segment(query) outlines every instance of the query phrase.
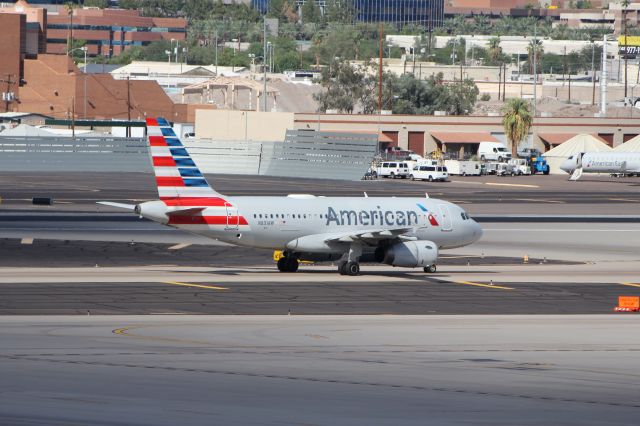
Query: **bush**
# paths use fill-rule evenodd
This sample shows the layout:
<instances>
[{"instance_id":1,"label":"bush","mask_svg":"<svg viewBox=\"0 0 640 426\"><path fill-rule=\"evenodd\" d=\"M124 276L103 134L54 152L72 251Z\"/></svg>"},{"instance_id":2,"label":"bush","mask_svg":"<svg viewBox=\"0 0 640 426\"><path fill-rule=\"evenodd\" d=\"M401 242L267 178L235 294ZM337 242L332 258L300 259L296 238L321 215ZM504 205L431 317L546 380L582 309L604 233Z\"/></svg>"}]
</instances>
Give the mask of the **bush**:
<instances>
[{"instance_id":1,"label":"bush","mask_svg":"<svg viewBox=\"0 0 640 426\"><path fill-rule=\"evenodd\" d=\"M491 98L490 94L486 93L483 93L480 98L480 101L490 101L491 99Z\"/></svg>"}]
</instances>

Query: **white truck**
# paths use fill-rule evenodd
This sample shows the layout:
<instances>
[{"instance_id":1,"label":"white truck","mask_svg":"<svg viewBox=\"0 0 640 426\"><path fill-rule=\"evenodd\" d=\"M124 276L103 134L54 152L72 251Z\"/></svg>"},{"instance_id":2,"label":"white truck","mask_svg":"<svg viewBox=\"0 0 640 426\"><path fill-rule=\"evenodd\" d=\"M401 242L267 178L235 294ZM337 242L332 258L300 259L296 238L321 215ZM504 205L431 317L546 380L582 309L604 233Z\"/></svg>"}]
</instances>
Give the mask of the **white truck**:
<instances>
[{"instance_id":1,"label":"white truck","mask_svg":"<svg viewBox=\"0 0 640 426\"><path fill-rule=\"evenodd\" d=\"M511 159L511 154L503 144L496 142L480 142L477 155L482 161L496 161L501 163L507 161Z\"/></svg>"},{"instance_id":2,"label":"white truck","mask_svg":"<svg viewBox=\"0 0 640 426\"><path fill-rule=\"evenodd\" d=\"M531 175L531 168L528 164L527 160L519 158L513 159L514 158L510 159L508 163L513 166L516 174L519 175Z\"/></svg>"},{"instance_id":3,"label":"white truck","mask_svg":"<svg viewBox=\"0 0 640 426\"><path fill-rule=\"evenodd\" d=\"M481 169L480 162L476 161L445 160L445 165L450 175L473 176L479 176L481 173Z\"/></svg>"}]
</instances>

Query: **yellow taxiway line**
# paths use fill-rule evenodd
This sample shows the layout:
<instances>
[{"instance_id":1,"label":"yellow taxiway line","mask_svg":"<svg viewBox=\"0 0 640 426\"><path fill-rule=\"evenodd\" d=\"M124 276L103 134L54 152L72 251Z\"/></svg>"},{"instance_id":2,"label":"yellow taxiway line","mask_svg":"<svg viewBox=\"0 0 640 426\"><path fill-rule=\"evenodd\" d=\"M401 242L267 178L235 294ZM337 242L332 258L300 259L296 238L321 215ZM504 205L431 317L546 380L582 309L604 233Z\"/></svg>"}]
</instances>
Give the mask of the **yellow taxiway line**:
<instances>
[{"instance_id":1,"label":"yellow taxiway line","mask_svg":"<svg viewBox=\"0 0 640 426\"><path fill-rule=\"evenodd\" d=\"M636 287L640 288L640 284L637 283L623 282L619 284L621 284L622 285Z\"/></svg>"},{"instance_id":2,"label":"yellow taxiway line","mask_svg":"<svg viewBox=\"0 0 640 426\"><path fill-rule=\"evenodd\" d=\"M538 202L547 203L551 203L562 204L566 203L565 201L553 200L540 199L530 198L519 198L516 200L523 201Z\"/></svg>"},{"instance_id":3,"label":"yellow taxiway line","mask_svg":"<svg viewBox=\"0 0 640 426\"><path fill-rule=\"evenodd\" d=\"M499 183L494 183L488 182L484 184L486 185L495 186L502 186L517 187L534 188L538 188L541 187L537 185L525 184L519 184Z\"/></svg>"},{"instance_id":4,"label":"yellow taxiway line","mask_svg":"<svg viewBox=\"0 0 640 426\"><path fill-rule=\"evenodd\" d=\"M513 288L509 287L495 285L485 284L467 281L455 281L454 283L458 284L475 286L496 289L509 290L513 290Z\"/></svg>"},{"instance_id":5,"label":"yellow taxiway line","mask_svg":"<svg viewBox=\"0 0 640 426\"><path fill-rule=\"evenodd\" d=\"M206 285L189 283L177 282L162 282L165 284L176 285L181 286L192 287L208 289L215 290L228 290L228 288L224 287L214 286L210 286Z\"/></svg>"}]
</instances>

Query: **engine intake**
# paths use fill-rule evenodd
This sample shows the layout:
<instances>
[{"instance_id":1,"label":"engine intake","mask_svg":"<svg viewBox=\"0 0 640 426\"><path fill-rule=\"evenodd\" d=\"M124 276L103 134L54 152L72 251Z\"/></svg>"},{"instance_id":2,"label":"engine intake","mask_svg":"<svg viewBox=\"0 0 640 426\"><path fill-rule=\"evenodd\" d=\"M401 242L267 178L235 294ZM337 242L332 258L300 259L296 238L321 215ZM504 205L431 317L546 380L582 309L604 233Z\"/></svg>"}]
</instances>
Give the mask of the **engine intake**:
<instances>
[{"instance_id":1,"label":"engine intake","mask_svg":"<svg viewBox=\"0 0 640 426\"><path fill-rule=\"evenodd\" d=\"M421 241L412 241L395 244L387 248L377 248L375 255L378 262L401 267L424 267L432 265L436 263L438 256L438 247L434 242L425 240Z\"/></svg>"}]
</instances>

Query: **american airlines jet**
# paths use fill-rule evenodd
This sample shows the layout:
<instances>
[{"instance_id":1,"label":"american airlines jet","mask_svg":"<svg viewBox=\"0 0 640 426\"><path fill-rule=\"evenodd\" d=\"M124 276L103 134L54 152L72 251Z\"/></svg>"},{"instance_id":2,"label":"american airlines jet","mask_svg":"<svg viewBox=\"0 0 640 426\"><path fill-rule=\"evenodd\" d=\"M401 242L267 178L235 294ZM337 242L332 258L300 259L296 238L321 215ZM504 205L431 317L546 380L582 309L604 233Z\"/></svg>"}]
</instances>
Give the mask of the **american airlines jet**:
<instances>
[{"instance_id":1,"label":"american airlines jet","mask_svg":"<svg viewBox=\"0 0 640 426\"><path fill-rule=\"evenodd\" d=\"M135 205L107 202L99 203L132 210L140 216L185 231L241 246L279 250L284 253L276 265L281 272L296 272L300 260L321 261L338 261L338 272L343 275L358 275L361 261L374 261L400 267L422 267L425 272L435 272L439 250L465 246L478 240L482 235L482 229L463 209L449 202L428 198L367 197L365 192L364 197L328 197L300 194L276 197L254 196L228 197L218 193L210 186L166 120L159 119L147 119L148 141L160 199Z\"/></svg>"},{"instance_id":2,"label":"american airlines jet","mask_svg":"<svg viewBox=\"0 0 640 426\"><path fill-rule=\"evenodd\" d=\"M560 168L571 175L570 180L578 180L583 173L611 173L640 174L640 153L626 152L583 152L571 156L560 165Z\"/></svg>"}]
</instances>

